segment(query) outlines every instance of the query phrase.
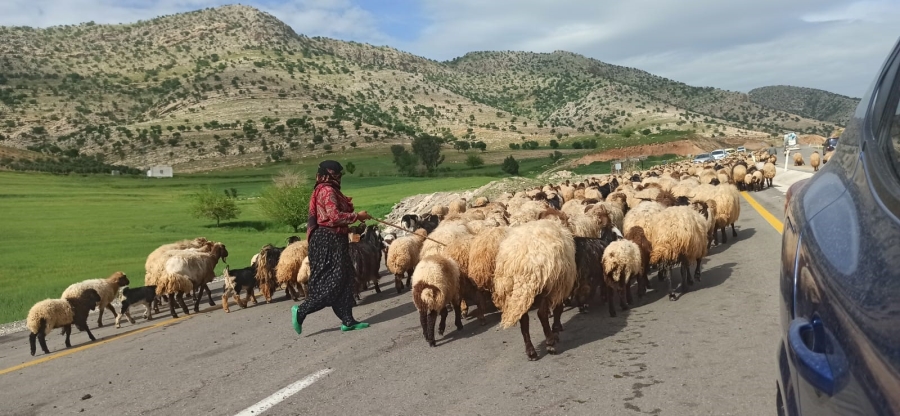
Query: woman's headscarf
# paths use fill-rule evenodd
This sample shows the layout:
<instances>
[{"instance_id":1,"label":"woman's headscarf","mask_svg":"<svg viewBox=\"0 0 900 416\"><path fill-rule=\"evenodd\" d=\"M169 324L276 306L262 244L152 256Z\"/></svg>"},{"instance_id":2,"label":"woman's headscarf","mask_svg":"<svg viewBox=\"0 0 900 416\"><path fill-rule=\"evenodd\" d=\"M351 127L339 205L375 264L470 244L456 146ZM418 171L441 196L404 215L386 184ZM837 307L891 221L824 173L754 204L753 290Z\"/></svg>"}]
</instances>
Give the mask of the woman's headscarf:
<instances>
[{"instance_id":1,"label":"woman's headscarf","mask_svg":"<svg viewBox=\"0 0 900 416\"><path fill-rule=\"evenodd\" d=\"M342 165L338 162L333 160L326 160L321 162L318 169L316 177L316 188L321 184L327 184L340 191L341 181L341 173L343 169Z\"/></svg>"}]
</instances>

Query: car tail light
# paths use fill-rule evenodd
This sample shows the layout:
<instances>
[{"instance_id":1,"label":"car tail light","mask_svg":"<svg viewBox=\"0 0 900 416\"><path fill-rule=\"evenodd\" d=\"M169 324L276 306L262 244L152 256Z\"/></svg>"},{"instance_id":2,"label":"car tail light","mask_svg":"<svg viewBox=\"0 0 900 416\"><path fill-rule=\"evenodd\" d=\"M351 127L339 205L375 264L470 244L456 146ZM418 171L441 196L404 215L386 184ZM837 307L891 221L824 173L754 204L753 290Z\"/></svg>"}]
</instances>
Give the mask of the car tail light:
<instances>
[{"instance_id":1,"label":"car tail light","mask_svg":"<svg viewBox=\"0 0 900 416\"><path fill-rule=\"evenodd\" d=\"M791 199L794 194L799 192L807 183L810 179L808 178L796 182L789 186L785 196L785 207L784 205L785 216L787 216L787 210Z\"/></svg>"}]
</instances>

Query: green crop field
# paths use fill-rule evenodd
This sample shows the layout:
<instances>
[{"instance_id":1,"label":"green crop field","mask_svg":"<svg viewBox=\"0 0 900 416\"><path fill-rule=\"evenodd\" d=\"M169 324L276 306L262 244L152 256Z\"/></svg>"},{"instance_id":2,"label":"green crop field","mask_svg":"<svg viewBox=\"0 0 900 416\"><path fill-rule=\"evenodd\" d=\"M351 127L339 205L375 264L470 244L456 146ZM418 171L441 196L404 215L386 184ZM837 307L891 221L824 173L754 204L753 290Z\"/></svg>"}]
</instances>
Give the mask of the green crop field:
<instances>
[{"instance_id":1,"label":"green crop field","mask_svg":"<svg viewBox=\"0 0 900 416\"><path fill-rule=\"evenodd\" d=\"M285 165L270 165L257 168L160 178L31 174L0 172L0 288L0 323L24 319L30 306L42 299L59 296L69 284L85 279L106 277L119 269L129 276L132 286L142 286L145 257L160 244L202 236L225 243L229 251L228 263L234 267L247 267L250 259L264 244L271 243L281 246L293 232L290 227L272 224L262 215L254 198ZM481 176L415 178L388 176L358 176L367 164L357 160L357 175L345 175L343 190L352 197L357 209L365 209L377 217L387 214L393 205L404 197L421 193L475 188L493 180L497 166L490 166L470 171ZM193 218L187 213L191 194L207 185L218 191L234 187L238 192L238 205L242 211L238 219L224 222L217 228L214 221ZM315 165L311 161L299 167L310 173ZM221 263L216 272L221 273Z\"/></svg>"}]
</instances>

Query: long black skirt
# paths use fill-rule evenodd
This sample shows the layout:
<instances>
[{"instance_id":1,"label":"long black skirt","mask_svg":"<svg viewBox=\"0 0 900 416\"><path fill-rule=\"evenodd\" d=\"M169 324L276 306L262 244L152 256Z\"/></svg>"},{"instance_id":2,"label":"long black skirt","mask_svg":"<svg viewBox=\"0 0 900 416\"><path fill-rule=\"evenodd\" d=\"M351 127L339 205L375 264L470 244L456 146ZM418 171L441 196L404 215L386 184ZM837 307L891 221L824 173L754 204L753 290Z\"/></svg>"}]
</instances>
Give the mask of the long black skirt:
<instances>
[{"instance_id":1,"label":"long black skirt","mask_svg":"<svg viewBox=\"0 0 900 416\"><path fill-rule=\"evenodd\" d=\"M336 233L326 228L317 228L310 237L309 252L310 274L307 299L300 305L297 313L299 322L302 323L306 316L329 306L344 325L350 326L357 323L352 314L352 308L356 305L353 289L355 282L355 270L352 264L349 252L349 240L347 235Z\"/></svg>"}]
</instances>

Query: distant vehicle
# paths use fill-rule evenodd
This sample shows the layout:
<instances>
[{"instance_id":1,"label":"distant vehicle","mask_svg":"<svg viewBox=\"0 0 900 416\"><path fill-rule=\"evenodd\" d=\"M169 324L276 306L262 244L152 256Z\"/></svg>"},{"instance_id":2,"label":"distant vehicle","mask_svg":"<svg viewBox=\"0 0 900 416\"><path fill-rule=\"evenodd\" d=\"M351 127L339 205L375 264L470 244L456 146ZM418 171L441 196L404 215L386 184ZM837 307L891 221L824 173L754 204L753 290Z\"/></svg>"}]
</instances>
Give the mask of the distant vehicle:
<instances>
[{"instance_id":1,"label":"distant vehicle","mask_svg":"<svg viewBox=\"0 0 900 416\"><path fill-rule=\"evenodd\" d=\"M716 149L718 150L713 150L710 154L711 157L715 160L720 160L724 158L727 155L724 149Z\"/></svg>"},{"instance_id":2,"label":"distant vehicle","mask_svg":"<svg viewBox=\"0 0 900 416\"><path fill-rule=\"evenodd\" d=\"M705 154L700 154L698 155L693 159L693 163L702 163L711 162L715 160L709 153L703 153Z\"/></svg>"},{"instance_id":3,"label":"distant vehicle","mask_svg":"<svg viewBox=\"0 0 900 416\"><path fill-rule=\"evenodd\" d=\"M736 151L740 153L746 153L746 150L744 146L741 146L737 148Z\"/></svg>"},{"instance_id":4,"label":"distant vehicle","mask_svg":"<svg viewBox=\"0 0 900 416\"><path fill-rule=\"evenodd\" d=\"M841 145L830 162L811 178L795 182L786 192L780 264L780 290L777 300L780 317L780 339L775 359L778 369L771 374L777 381L777 415L805 416L860 415L900 415L900 282L900 271L896 261L900 256L900 163L896 146L900 131L900 44L899 39L861 100L840 139Z\"/></svg>"},{"instance_id":5,"label":"distant vehicle","mask_svg":"<svg viewBox=\"0 0 900 416\"><path fill-rule=\"evenodd\" d=\"M824 148L825 152L827 152L834 151L836 147L838 142L838 138L834 137L836 138L830 138L826 140L824 144Z\"/></svg>"},{"instance_id":6,"label":"distant vehicle","mask_svg":"<svg viewBox=\"0 0 900 416\"><path fill-rule=\"evenodd\" d=\"M723 150L727 153L725 154L728 155L735 153L737 151L733 148L728 148Z\"/></svg>"}]
</instances>

